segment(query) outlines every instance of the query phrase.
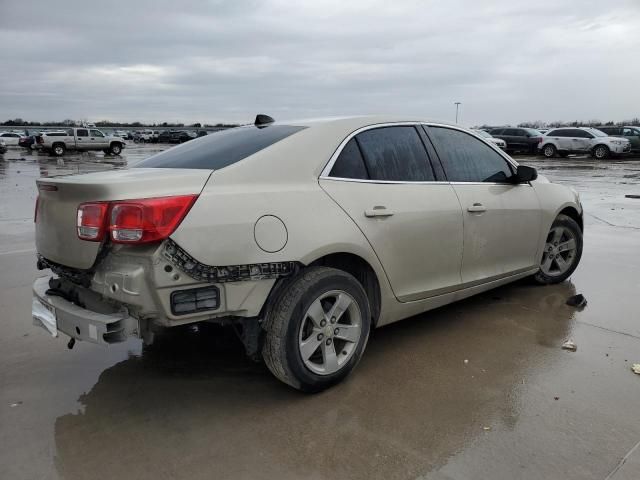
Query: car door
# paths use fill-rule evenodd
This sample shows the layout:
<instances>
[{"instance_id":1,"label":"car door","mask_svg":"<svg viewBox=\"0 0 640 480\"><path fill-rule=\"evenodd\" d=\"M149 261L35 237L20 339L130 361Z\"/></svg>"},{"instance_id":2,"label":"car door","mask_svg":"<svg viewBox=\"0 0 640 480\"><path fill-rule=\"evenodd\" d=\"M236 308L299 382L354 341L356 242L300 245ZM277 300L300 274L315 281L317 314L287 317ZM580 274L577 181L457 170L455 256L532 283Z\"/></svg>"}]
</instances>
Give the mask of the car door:
<instances>
[{"instance_id":1,"label":"car door","mask_svg":"<svg viewBox=\"0 0 640 480\"><path fill-rule=\"evenodd\" d=\"M575 129L571 131L572 133L572 140L573 150L577 152L586 152L590 151L593 141L594 136L590 133L584 130L579 129Z\"/></svg>"},{"instance_id":2,"label":"car door","mask_svg":"<svg viewBox=\"0 0 640 480\"><path fill-rule=\"evenodd\" d=\"M76 131L76 148L79 150L87 150L90 148L89 131L88 129L77 128Z\"/></svg>"},{"instance_id":3,"label":"car door","mask_svg":"<svg viewBox=\"0 0 640 480\"><path fill-rule=\"evenodd\" d=\"M91 144L92 149L99 150L104 149L108 147L106 136L100 131L96 129L90 129L90 135L89 139Z\"/></svg>"},{"instance_id":4,"label":"car door","mask_svg":"<svg viewBox=\"0 0 640 480\"><path fill-rule=\"evenodd\" d=\"M452 185L461 203L464 223L464 245L461 277L464 286L470 286L531 269L538 263L538 241L540 237L541 219L540 204L531 184L515 184L509 181L515 170L513 165L492 147L481 140L459 129L442 126L428 126L427 130L435 148L445 173Z\"/></svg>"},{"instance_id":5,"label":"car door","mask_svg":"<svg viewBox=\"0 0 640 480\"><path fill-rule=\"evenodd\" d=\"M381 262L396 297L401 301L418 300L457 289L461 281L460 272L462 257L463 228L461 207L453 187L445 180L441 170L434 170L429 158L428 149L435 155L430 144L425 147L426 136L420 127L412 124L394 124L368 128L344 142L333 157L320 179L320 185L354 221L363 233Z\"/></svg>"},{"instance_id":6,"label":"car door","mask_svg":"<svg viewBox=\"0 0 640 480\"><path fill-rule=\"evenodd\" d=\"M554 131L552 136L554 139L557 146L558 150L566 152L571 152L573 147L572 138L569 129L559 129Z\"/></svg>"}]
</instances>

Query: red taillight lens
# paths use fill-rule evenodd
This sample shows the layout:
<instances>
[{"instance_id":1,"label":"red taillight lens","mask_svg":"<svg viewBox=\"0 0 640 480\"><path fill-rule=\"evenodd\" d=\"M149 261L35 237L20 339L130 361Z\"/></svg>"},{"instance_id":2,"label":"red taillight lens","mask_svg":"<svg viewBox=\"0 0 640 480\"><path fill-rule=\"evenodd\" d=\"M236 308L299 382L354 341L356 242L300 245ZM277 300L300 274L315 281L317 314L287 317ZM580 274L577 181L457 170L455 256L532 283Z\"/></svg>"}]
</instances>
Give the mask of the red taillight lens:
<instances>
[{"instance_id":1,"label":"red taillight lens","mask_svg":"<svg viewBox=\"0 0 640 480\"><path fill-rule=\"evenodd\" d=\"M198 195L184 195L186 196L164 197L116 202L112 202L109 227L111 239L114 243L148 243L165 239L176 229L191 207Z\"/></svg>"},{"instance_id":2,"label":"red taillight lens","mask_svg":"<svg viewBox=\"0 0 640 480\"><path fill-rule=\"evenodd\" d=\"M186 195L182 196L165 197L109 202L97 202L81 204L78 209L77 218L77 230L79 239L93 241L102 241L106 231L110 231L110 237L113 243L149 243L165 239L176 229L196 200L197 195Z\"/></svg>"},{"instance_id":3,"label":"red taillight lens","mask_svg":"<svg viewBox=\"0 0 640 480\"><path fill-rule=\"evenodd\" d=\"M96 202L94 203L84 203L79 206L77 212L77 233L79 238L83 240L96 241L102 241L106 230L106 214L109 206L109 202Z\"/></svg>"}]
</instances>

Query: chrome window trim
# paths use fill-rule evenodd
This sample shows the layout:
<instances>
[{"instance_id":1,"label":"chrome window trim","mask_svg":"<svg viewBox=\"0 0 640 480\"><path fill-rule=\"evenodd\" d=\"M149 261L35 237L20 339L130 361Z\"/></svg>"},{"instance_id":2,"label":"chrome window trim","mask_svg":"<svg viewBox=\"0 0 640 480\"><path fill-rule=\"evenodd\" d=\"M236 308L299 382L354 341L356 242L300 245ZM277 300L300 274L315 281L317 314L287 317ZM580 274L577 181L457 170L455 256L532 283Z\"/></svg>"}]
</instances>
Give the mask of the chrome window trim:
<instances>
[{"instance_id":1,"label":"chrome window trim","mask_svg":"<svg viewBox=\"0 0 640 480\"><path fill-rule=\"evenodd\" d=\"M355 179L339 177L330 177L330 172L346 144L354 137L362 132L373 129L394 126L418 126L420 125L447 128L460 131L470 135L478 139L491 148L513 167L517 169L518 164L512 159L495 144L484 140L484 138L466 129L456 126L431 122L410 121L406 122L387 122L368 125L358 128L345 137L336 149L323 169L318 180L326 180L343 181L359 183L390 184L431 184L454 185L503 185L516 186L520 185L531 186L530 183L522 184L513 184L497 182L460 182L438 181L393 181L362 179Z\"/></svg>"}]
</instances>

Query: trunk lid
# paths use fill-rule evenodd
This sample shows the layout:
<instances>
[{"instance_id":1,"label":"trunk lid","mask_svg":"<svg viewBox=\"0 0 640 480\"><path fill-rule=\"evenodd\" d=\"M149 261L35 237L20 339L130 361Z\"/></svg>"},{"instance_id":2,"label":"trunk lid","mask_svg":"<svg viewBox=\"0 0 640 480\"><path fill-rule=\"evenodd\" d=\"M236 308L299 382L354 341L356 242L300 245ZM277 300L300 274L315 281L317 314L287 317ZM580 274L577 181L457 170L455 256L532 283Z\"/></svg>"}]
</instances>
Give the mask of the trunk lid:
<instances>
[{"instance_id":1,"label":"trunk lid","mask_svg":"<svg viewBox=\"0 0 640 480\"><path fill-rule=\"evenodd\" d=\"M39 196L36 208L36 246L38 253L48 260L64 266L80 269L88 269L93 266L103 243L79 240L76 229L77 211L79 205L84 202L126 200L189 194L199 194L210 176L212 170L147 168L133 168L135 169L99 172L62 177L41 178L36 181L39 192Z\"/></svg>"}]
</instances>

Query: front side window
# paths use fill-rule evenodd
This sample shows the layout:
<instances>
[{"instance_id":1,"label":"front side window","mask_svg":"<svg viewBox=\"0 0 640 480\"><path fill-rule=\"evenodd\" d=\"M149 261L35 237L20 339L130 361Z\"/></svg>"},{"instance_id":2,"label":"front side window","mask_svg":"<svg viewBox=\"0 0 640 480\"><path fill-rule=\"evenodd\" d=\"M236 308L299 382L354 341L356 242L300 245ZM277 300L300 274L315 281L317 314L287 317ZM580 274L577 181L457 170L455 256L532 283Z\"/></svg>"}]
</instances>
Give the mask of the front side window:
<instances>
[{"instance_id":1,"label":"front side window","mask_svg":"<svg viewBox=\"0 0 640 480\"><path fill-rule=\"evenodd\" d=\"M640 135L640 131L636 129L628 128L624 128L623 131L623 136L636 136Z\"/></svg>"},{"instance_id":2,"label":"front side window","mask_svg":"<svg viewBox=\"0 0 640 480\"><path fill-rule=\"evenodd\" d=\"M392 127L382 127L364 131L355 137L363 157L370 179L374 180L395 181L435 181L434 176L425 147L415 127L411 126L394 126Z\"/></svg>"},{"instance_id":3,"label":"front side window","mask_svg":"<svg viewBox=\"0 0 640 480\"><path fill-rule=\"evenodd\" d=\"M478 139L462 131L441 127L429 127L428 131L443 165L448 180L454 182L507 182L512 177L513 172L508 162L493 149Z\"/></svg>"},{"instance_id":4,"label":"front side window","mask_svg":"<svg viewBox=\"0 0 640 480\"><path fill-rule=\"evenodd\" d=\"M77 136L80 137L88 137L88 130L84 129L78 129L77 132Z\"/></svg>"},{"instance_id":5,"label":"front side window","mask_svg":"<svg viewBox=\"0 0 640 480\"><path fill-rule=\"evenodd\" d=\"M101 131L95 130L91 130L90 132L92 137L99 137L103 138L104 136Z\"/></svg>"}]
</instances>

